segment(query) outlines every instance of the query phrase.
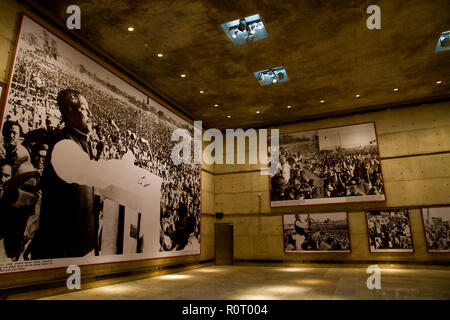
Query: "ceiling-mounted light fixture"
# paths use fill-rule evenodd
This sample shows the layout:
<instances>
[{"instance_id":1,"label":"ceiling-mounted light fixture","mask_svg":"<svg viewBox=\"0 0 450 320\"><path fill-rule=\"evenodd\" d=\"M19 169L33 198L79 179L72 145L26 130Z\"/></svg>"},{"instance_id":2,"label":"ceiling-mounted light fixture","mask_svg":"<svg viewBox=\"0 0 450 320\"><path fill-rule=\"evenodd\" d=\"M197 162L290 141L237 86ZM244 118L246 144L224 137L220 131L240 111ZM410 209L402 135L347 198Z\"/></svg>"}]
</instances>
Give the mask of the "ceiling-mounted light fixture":
<instances>
[{"instance_id":1,"label":"ceiling-mounted light fixture","mask_svg":"<svg viewBox=\"0 0 450 320\"><path fill-rule=\"evenodd\" d=\"M231 40L233 44L238 45L245 44L248 40L257 41L268 37L268 34L260 17L258 14L254 15L224 23L221 26L224 31Z\"/></svg>"},{"instance_id":2,"label":"ceiling-mounted light fixture","mask_svg":"<svg viewBox=\"0 0 450 320\"><path fill-rule=\"evenodd\" d=\"M439 38L437 44L435 48L435 52L450 50L450 31L446 31L442 33Z\"/></svg>"},{"instance_id":3,"label":"ceiling-mounted light fixture","mask_svg":"<svg viewBox=\"0 0 450 320\"><path fill-rule=\"evenodd\" d=\"M286 71L284 67L280 66L282 67L278 67L254 72L254 74L256 78L259 82L261 86L262 86L279 83L288 81L289 79Z\"/></svg>"}]
</instances>

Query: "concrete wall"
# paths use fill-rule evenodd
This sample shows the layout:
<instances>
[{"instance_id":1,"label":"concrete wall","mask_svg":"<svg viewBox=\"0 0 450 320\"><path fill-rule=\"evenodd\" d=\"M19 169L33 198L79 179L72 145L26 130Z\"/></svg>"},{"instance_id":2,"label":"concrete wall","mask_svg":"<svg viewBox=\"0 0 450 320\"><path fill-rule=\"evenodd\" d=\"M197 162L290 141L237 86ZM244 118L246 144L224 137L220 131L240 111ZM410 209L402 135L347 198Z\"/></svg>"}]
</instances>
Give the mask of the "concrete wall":
<instances>
[{"instance_id":1,"label":"concrete wall","mask_svg":"<svg viewBox=\"0 0 450 320\"><path fill-rule=\"evenodd\" d=\"M87 277L103 275L127 271L153 267L157 266L189 264L214 258L214 243L213 239L214 235L214 219L212 215L214 211L214 176L206 171L202 170L202 209L201 232L201 254L196 256L146 260L131 262L111 263L81 267L82 277ZM124 75L108 66L100 59L70 39L28 10L20 4L14 1L6 0L0 0L0 51L0 82L5 83L7 82L12 61L16 36L20 19L20 14L23 12L32 17L80 50L96 60L112 72L116 74L147 94L152 97L152 93L135 83ZM55 270L23 272L15 274L8 274L0 275L0 288L20 286L63 279L67 278L66 269L57 269ZM184 118L191 122L192 120ZM208 171L212 171L211 167Z\"/></svg>"},{"instance_id":2,"label":"concrete wall","mask_svg":"<svg viewBox=\"0 0 450 320\"><path fill-rule=\"evenodd\" d=\"M181 264L214 258L214 222L230 222L234 224L234 255L236 259L305 260L325 259L330 260L410 260L449 259L449 255L428 255L426 250L420 213L417 208L410 210L411 223L415 250L413 254L369 254L364 209L369 207L392 206L418 206L450 203L450 102L442 102L433 104L347 116L284 126L280 128L280 133L314 129L372 121L376 123L386 191L388 200L384 203L351 204L329 205L309 207L275 208L271 209L269 203L269 181L267 176L261 176L259 172L260 165L202 165L202 214L201 231L202 243L200 256L149 260L125 263L116 263L82 267L82 276L98 275L169 264ZM283 253L282 220L282 212L303 211L309 210L319 211L330 210L348 210L351 234L352 254L287 254ZM0 0L0 82L7 83L20 14L25 12L62 37L67 38L14 1ZM0 276L0 287L17 286L64 278L66 274L64 268L56 270L20 273ZM224 218L216 221L215 212L224 212ZM83 52L95 57L77 44L69 41ZM131 81L115 70L108 68L123 78ZM134 83L138 88L151 95L148 91Z\"/></svg>"},{"instance_id":3,"label":"concrete wall","mask_svg":"<svg viewBox=\"0 0 450 320\"><path fill-rule=\"evenodd\" d=\"M234 223L235 259L304 260L351 260L356 261L379 260L450 260L450 254L427 254L419 205L450 204L450 101L431 104L414 106L300 123L280 127L280 133L285 133L375 121L387 198L386 202L355 204L344 204L274 208L270 208L268 176L260 176L259 165L214 165L216 211L224 213L224 218L219 221ZM352 250L352 254L285 254L283 248L282 221L282 213L287 212L324 211L325 210L348 210ZM373 254L369 253L367 230L364 210L367 208L411 206L409 211L415 252L406 254Z\"/></svg>"}]
</instances>

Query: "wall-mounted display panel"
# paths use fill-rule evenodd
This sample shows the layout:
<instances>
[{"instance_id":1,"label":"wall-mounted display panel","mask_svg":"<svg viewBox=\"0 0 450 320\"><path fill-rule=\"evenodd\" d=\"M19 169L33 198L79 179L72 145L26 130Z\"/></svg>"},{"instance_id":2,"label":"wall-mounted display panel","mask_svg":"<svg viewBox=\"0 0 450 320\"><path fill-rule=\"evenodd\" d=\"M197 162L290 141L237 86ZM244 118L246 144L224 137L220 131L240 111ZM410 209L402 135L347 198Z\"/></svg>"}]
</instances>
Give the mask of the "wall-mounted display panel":
<instances>
[{"instance_id":1,"label":"wall-mounted display panel","mask_svg":"<svg viewBox=\"0 0 450 320\"><path fill-rule=\"evenodd\" d=\"M351 253L350 236L347 213L346 211L340 211L338 212L302 213L289 213L283 214L284 253Z\"/></svg>"},{"instance_id":2,"label":"wall-mounted display panel","mask_svg":"<svg viewBox=\"0 0 450 320\"><path fill-rule=\"evenodd\" d=\"M450 253L450 205L444 206L425 207L421 209L427 247L428 253Z\"/></svg>"},{"instance_id":3,"label":"wall-mounted display panel","mask_svg":"<svg viewBox=\"0 0 450 320\"><path fill-rule=\"evenodd\" d=\"M370 209L366 210L367 225L369 241L369 248L371 253L384 252L402 252L406 253L410 252L414 252L408 210L403 208L384 208L380 209Z\"/></svg>"},{"instance_id":4,"label":"wall-mounted display panel","mask_svg":"<svg viewBox=\"0 0 450 320\"><path fill-rule=\"evenodd\" d=\"M0 83L0 105L3 101L4 87L5 87L3 83Z\"/></svg>"},{"instance_id":5,"label":"wall-mounted display panel","mask_svg":"<svg viewBox=\"0 0 450 320\"><path fill-rule=\"evenodd\" d=\"M176 142L171 142L171 134L177 127L193 131L192 125L155 101L24 14L20 26L2 113L1 169L2 173L0 207L0 273L101 263L200 254L200 165L194 164L175 165L171 159L171 151Z\"/></svg>"},{"instance_id":6,"label":"wall-mounted display panel","mask_svg":"<svg viewBox=\"0 0 450 320\"><path fill-rule=\"evenodd\" d=\"M271 207L327 204L332 203L344 203L382 201L386 200L374 122L361 124L279 135L279 162L277 170L270 178L270 185Z\"/></svg>"}]
</instances>

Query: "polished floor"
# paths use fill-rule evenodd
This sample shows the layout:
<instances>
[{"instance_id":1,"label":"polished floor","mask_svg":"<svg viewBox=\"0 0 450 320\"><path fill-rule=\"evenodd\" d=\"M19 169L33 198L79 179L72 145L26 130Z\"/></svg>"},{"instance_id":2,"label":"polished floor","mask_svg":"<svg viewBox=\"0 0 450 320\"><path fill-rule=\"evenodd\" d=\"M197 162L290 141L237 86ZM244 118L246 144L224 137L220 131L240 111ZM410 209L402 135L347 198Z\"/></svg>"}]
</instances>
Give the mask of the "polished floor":
<instances>
[{"instance_id":1,"label":"polished floor","mask_svg":"<svg viewBox=\"0 0 450 320\"><path fill-rule=\"evenodd\" d=\"M106 286L97 288L76 291L71 293L48 297L47 299L91 300L102 299L152 299L173 300L177 299L226 300L230 299L247 300L254 299L258 300L283 299L281 300L326 299L443 299L450 300L450 269L381 268L381 290L369 290L366 283L369 276L366 272L366 268L332 267L280 267L246 266L210 266L203 268Z\"/></svg>"}]
</instances>

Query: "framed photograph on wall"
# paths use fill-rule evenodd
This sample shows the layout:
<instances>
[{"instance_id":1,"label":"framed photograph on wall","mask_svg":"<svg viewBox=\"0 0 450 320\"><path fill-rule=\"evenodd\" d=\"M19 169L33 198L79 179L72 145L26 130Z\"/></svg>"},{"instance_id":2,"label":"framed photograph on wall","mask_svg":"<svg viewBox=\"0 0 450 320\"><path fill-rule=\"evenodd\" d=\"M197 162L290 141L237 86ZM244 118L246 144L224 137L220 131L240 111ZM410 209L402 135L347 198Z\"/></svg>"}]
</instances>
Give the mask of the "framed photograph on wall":
<instances>
[{"instance_id":1,"label":"framed photograph on wall","mask_svg":"<svg viewBox=\"0 0 450 320\"><path fill-rule=\"evenodd\" d=\"M270 177L270 187L271 207L327 204L332 203L344 203L382 201L386 200L375 128L375 123L365 123L354 125L300 132L279 135L279 162L277 172Z\"/></svg>"},{"instance_id":2,"label":"framed photograph on wall","mask_svg":"<svg viewBox=\"0 0 450 320\"><path fill-rule=\"evenodd\" d=\"M423 207L421 210L424 229L425 237L427 248L428 253L450 253L450 205L445 206L441 206Z\"/></svg>"},{"instance_id":3,"label":"framed photograph on wall","mask_svg":"<svg viewBox=\"0 0 450 320\"><path fill-rule=\"evenodd\" d=\"M384 208L380 209L370 209L366 210L366 217L368 233L369 247L371 253L388 252L402 252L406 253L410 252L414 252L413 243L410 225L408 210L404 208Z\"/></svg>"},{"instance_id":4,"label":"framed photograph on wall","mask_svg":"<svg viewBox=\"0 0 450 320\"><path fill-rule=\"evenodd\" d=\"M283 214L283 223L284 249L285 253L351 253L350 235L348 221L348 216L346 211L338 211L336 212L295 213L287 213Z\"/></svg>"},{"instance_id":5,"label":"framed photograph on wall","mask_svg":"<svg viewBox=\"0 0 450 320\"><path fill-rule=\"evenodd\" d=\"M8 182L2 181L0 201L0 273L80 265L200 254L201 167L195 163L175 165L171 158L171 151L176 142L171 142L171 133L179 127L193 132L193 125L163 106L26 15L22 15L1 116L2 137L0 155L2 169L8 176Z\"/></svg>"},{"instance_id":6,"label":"framed photograph on wall","mask_svg":"<svg viewBox=\"0 0 450 320\"><path fill-rule=\"evenodd\" d=\"M5 88L5 84L4 84L0 82L0 105L2 105L3 101Z\"/></svg>"}]
</instances>

